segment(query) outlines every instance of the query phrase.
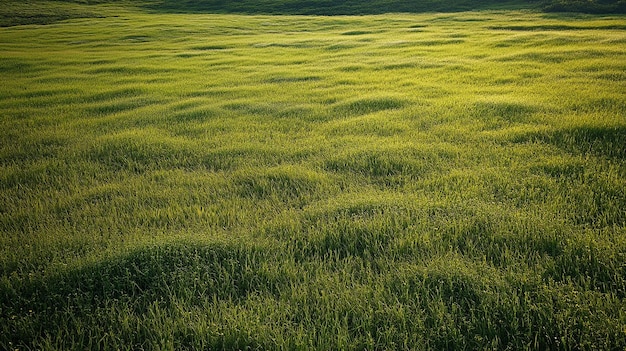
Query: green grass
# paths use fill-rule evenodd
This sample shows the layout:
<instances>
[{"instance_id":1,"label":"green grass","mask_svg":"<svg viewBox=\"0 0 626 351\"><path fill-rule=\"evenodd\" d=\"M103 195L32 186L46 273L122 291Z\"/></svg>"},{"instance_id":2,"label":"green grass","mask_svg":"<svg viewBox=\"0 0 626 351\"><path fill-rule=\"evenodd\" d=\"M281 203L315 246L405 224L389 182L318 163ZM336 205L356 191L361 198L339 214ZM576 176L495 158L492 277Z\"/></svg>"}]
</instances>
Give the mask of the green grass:
<instances>
[{"instance_id":1,"label":"green grass","mask_svg":"<svg viewBox=\"0 0 626 351\"><path fill-rule=\"evenodd\" d=\"M584 349L623 350L626 346L626 37L624 16L558 15L513 10L333 17L155 13L113 4L84 5L62 2L73 11L95 13L99 16L0 28L0 349L437 349Z\"/></svg>"}]
</instances>

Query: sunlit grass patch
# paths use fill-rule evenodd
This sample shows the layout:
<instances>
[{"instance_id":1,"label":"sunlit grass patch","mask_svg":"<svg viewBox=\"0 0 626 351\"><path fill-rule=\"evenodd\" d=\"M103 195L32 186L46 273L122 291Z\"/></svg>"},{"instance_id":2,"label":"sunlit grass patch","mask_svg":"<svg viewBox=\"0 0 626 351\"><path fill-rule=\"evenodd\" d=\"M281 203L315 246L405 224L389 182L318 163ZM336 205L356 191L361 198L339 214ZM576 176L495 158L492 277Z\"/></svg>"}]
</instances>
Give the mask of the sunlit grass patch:
<instances>
[{"instance_id":1,"label":"sunlit grass patch","mask_svg":"<svg viewBox=\"0 0 626 351\"><path fill-rule=\"evenodd\" d=\"M333 112L340 116L362 115L380 111L397 109L402 107L406 104L404 101L393 98L381 98L377 97L375 98L363 98L352 101L340 103L334 107Z\"/></svg>"},{"instance_id":2,"label":"sunlit grass patch","mask_svg":"<svg viewBox=\"0 0 626 351\"><path fill-rule=\"evenodd\" d=\"M239 189L239 193L244 197L261 198L261 199L270 197L287 202L291 199L298 199L305 200L317 197L319 192L327 192L324 188L330 187L330 179L324 174L302 168L287 165L269 169L259 172L252 169L243 171L234 175L235 179L234 182Z\"/></svg>"},{"instance_id":3,"label":"sunlit grass patch","mask_svg":"<svg viewBox=\"0 0 626 351\"><path fill-rule=\"evenodd\" d=\"M495 101L480 101L474 104L471 110L470 115L484 123L484 130L490 130L504 128L517 124L530 124L533 113L537 111L537 108L529 104Z\"/></svg>"},{"instance_id":4,"label":"sunlit grass patch","mask_svg":"<svg viewBox=\"0 0 626 351\"><path fill-rule=\"evenodd\" d=\"M332 123L328 123L327 128L329 134L334 135L367 135L383 137L390 137L400 135L408 131L408 125L394 119L393 115L384 113L380 114L375 114L368 116L357 117L345 120L339 120Z\"/></svg>"},{"instance_id":5,"label":"sunlit grass patch","mask_svg":"<svg viewBox=\"0 0 626 351\"><path fill-rule=\"evenodd\" d=\"M437 163L431 162L440 156L428 151L421 151L418 149L407 149L385 148L377 150L361 150L354 152L337 155L328 159L325 165L328 170L339 172L347 175L351 174L378 178L382 181L391 180L397 177L418 178L431 171L433 167L437 167Z\"/></svg>"}]
</instances>

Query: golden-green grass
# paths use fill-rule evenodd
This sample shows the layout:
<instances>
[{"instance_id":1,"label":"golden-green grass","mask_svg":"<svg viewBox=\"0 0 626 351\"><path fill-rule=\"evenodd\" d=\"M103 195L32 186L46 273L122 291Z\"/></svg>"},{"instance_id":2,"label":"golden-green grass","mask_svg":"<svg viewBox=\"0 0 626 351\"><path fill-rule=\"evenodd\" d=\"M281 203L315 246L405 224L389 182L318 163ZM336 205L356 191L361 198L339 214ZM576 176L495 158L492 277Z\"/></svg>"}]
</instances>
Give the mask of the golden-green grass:
<instances>
[{"instance_id":1,"label":"golden-green grass","mask_svg":"<svg viewBox=\"0 0 626 351\"><path fill-rule=\"evenodd\" d=\"M589 349L622 350L626 344L626 17L564 16L518 11L491 11L439 14L319 17L194 14L157 14L101 5L86 9L103 17L0 28L0 349Z\"/></svg>"}]
</instances>

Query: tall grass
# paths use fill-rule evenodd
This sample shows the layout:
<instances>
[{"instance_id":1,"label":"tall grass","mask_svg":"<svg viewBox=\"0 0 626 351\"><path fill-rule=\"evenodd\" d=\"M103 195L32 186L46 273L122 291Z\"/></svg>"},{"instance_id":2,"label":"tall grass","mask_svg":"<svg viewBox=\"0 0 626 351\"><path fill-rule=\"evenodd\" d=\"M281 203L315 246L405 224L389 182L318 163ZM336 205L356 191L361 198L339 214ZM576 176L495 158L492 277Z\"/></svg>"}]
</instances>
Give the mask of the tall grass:
<instances>
[{"instance_id":1,"label":"tall grass","mask_svg":"<svg viewBox=\"0 0 626 351\"><path fill-rule=\"evenodd\" d=\"M94 10L103 17L0 28L0 328L0 349L587 349L617 350L626 348L626 172L625 19L620 16L549 16L525 11L490 11L442 14L316 17L148 13L107 4L87 6L65 3L78 11Z\"/></svg>"}]
</instances>

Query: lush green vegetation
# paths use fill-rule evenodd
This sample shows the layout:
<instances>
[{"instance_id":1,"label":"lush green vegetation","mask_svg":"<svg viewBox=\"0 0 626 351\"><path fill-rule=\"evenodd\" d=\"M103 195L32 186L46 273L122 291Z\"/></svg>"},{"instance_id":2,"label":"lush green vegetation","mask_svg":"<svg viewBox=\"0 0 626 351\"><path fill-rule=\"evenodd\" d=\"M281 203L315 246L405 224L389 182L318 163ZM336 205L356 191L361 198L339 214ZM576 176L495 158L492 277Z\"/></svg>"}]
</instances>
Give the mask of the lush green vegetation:
<instances>
[{"instance_id":1,"label":"lush green vegetation","mask_svg":"<svg viewBox=\"0 0 626 351\"><path fill-rule=\"evenodd\" d=\"M115 4L84 5L63 2L36 10L51 13L91 14L91 18L0 28L0 295L0 348L5 349L582 349L624 350L626 341L626 17L549 15L520 11L479 11L463 13L327 17L149 13Z\"/></svg>"}]
</instances>

